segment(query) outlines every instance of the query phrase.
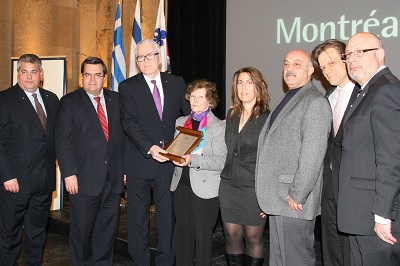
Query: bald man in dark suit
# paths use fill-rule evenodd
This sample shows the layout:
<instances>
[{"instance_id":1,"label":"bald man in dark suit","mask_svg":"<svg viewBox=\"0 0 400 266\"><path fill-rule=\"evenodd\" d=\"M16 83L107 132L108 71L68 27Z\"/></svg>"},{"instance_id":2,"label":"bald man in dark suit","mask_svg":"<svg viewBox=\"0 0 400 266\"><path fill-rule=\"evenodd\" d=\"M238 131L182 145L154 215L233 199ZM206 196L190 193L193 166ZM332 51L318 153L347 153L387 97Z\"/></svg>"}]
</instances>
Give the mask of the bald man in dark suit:
<instances>
[{"instance_id":1,"label":"bald man in dark suit","mask_svg":"<svg viewBox=\"0 0 400 266\"><path fill-rule=\"evenodd\" d=\"M349 234L351 257L351 264L367 266L380 265L400 265L400 212L398 208L400 197L400 83L385 64L385 51L380 40L376 35L365 32L361 32L352 36L347 43L345 55L348 72L351 78L362 86L358 96L343 119L344 126L343 130L342 153L339 177L338 210L337 214L339 230Z\"/></svg>"}]
</instances>

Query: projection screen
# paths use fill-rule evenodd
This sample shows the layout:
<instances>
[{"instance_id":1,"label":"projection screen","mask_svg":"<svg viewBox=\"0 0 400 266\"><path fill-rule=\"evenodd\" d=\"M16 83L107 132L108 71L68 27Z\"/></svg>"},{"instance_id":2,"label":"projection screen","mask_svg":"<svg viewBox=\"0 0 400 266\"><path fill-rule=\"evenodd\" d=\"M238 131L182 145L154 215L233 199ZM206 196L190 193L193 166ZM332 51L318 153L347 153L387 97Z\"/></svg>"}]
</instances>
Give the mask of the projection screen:
<instances>
[{"instance_id":1,"label":"projection screen","mask_svg":"<svg viewBox=\"0 0 400 266\"><path fill-rule=\"evenodd\" d=\"M227 0L226 80L226 86L227 110L231 104L231 89L232 77L235 71L244 66L253 66L259 69L267 79L271 98L270 106L273 107L284 94L285 88L282 78L283 61L287 52L294 49L303 49L311 53L312 49L317 45L327 39L336 38L346 43L354 33L364 31L371 32L381 37L386 53L386 64L396 76L400 78L400 41L399 36L400 0L392 0L373 1L369 0L354 0L350 1L338 0L334 1L296 0L267 1L262 0ZM313 79L313 81L323 93L329 85L318 71Z\"/></svg>"}]
</instances>

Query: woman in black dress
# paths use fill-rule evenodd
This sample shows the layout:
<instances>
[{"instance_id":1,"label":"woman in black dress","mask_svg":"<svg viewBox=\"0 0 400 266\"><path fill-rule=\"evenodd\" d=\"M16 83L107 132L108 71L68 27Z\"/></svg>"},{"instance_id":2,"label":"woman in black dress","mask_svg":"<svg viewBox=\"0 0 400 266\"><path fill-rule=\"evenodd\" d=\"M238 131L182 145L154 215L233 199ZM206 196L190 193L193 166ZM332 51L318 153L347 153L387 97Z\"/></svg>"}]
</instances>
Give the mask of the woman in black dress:
<instances>
[{"instance_id":1,"label":"woman in black dress","mask_svg":"<svg viewBox=\"0 0 400 266\"><path fill-rule=\"evenodd\" d=\"M258 138L260 132L269 114L269 96L266 82L260 71L253 67L247 67L239 70L234 74L232 88L232 95L233 107L227 113L225 139L228 151L225 166L221 174L221 180L219 193L221 213L226 242L225 247L225 255L228 265L242 265L245 260L245 265L262 265L264 260L264 248L263 235L266 219L257 202L255 191L255 172ZM242 244L245 239L245 246Z\"/></svg>"}]
</instances>

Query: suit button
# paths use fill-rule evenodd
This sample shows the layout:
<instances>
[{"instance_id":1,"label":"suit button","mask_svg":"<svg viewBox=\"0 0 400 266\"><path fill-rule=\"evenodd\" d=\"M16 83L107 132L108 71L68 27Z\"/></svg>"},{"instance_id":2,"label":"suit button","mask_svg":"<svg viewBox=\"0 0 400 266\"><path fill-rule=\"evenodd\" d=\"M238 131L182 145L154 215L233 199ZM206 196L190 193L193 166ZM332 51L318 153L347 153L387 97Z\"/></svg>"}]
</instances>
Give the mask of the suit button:
<instances>
[{"instance_id":1,"label":"suit button","mask_svg":"<svg viewBox=\"0 0 400 266\"><path fill-rule=\"evenodd\" d=\"M165 128L165 125L161 125L161 128Z\"/></svg>"},{"instance_id":2,"label":"suit button","mask_svg":"<svg viewBox=\"0 0 400 266\"><path fill-rule=\"evenodd\" d=\"M107 161L103 162L106 164L107 164Z\"/></svg>"}]
</instances>

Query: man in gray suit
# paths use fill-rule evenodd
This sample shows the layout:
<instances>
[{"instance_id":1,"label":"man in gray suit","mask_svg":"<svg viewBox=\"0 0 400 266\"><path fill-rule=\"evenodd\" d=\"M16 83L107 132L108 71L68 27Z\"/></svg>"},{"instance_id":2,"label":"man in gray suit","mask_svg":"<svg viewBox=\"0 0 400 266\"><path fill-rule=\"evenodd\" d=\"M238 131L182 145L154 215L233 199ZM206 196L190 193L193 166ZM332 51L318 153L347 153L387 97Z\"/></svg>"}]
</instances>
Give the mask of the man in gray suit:
<instances>
[{"instance_id":1,"label":"man in gray suit","mask_svg":"<svg viewBox=\"0 0 400 266\"><path fill-rule=\"evenodd\" d=\"M349 110L343 119L344 126L343 130L342 153L339 178L338 211L338 230L350 234L351 265L400 265L400 246L397 241L400 237L400 213L397 209L400 198L400 82L385 65L385 51L379 38L371 33L362 32L354 35L348 41L345 54L347 67L350 77L361 85L361 91Z\"/></svg>"},{"instance_id":2,"label":"man in gray suit","mask_svg":"<svg viewBox=\"0 0 400 266\"><path fill-rule=\"evenodd\" d=\"M314 238L315 217L320 214L321 206L321 199L323 160L326 151L328 137L331 127L332 115L329 103L311 82L311 76L314 70L309 54L302 50L293 50L287 54L284 63L283 76L289 90L283 98L272 111L259 137L256 173L256 192L258 201L262 210L269 215L270 237L270 265L315 265Z\"/></svg>"}]
</instances>

